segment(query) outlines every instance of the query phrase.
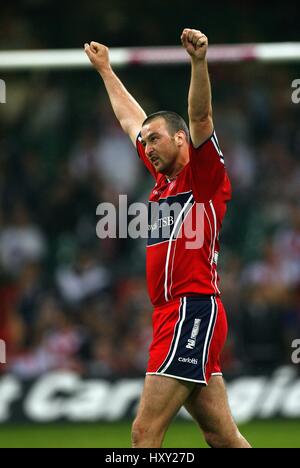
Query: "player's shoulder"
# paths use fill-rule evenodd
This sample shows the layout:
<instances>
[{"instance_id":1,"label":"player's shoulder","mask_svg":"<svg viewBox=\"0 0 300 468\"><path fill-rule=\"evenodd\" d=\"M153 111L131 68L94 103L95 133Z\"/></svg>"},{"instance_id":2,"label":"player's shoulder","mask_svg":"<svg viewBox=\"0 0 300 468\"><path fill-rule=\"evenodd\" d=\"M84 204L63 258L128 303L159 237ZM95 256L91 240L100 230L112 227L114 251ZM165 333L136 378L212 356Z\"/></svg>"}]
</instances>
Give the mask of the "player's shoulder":
<instances>
[{"instance_id":1,"label":"player's shoulder","mask_svg":"<svg viewBox=\"0 0 300 468\"><path fill-rule=\"evenodd\" d=\"M194 146L192 141L190 142L189 151L190 156L190 160L194 164L200 164L201 166L206 163L210 164L221 163L220 166L225 166L224 156L221 149L215 130L213 130L212 134L202 144L197 147Z\"/></svg>"},{"instance_id":2,"label":"player's shoulder","mask_svg":"<svg viewBox=\"0 0 300 468\"><path fill-rule=\"evenodd\" d=\"M215 129L214 128L212 132L200 145L196 146L191 138L190 137L189 147L190 151L200 151L207 147L211 146L219 148L219 144Z\"/></svg>"}]
</instances>

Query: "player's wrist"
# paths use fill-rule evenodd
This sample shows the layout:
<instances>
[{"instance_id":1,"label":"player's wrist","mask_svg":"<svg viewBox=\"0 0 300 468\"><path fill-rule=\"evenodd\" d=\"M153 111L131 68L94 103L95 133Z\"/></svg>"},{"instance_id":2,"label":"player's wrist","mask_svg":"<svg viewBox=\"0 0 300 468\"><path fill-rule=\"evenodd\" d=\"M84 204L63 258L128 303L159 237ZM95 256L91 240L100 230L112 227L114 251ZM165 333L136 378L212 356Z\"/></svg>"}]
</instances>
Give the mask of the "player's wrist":
<instances>
[{"instance_id":1,"label":"player's wrist","mask_svg":"<svg viewBox=\"0 0 300 468\"><path fill-rule=\"evenodd\" d=\"M97 68L98 73L100 74L102 78L103 78L108 75L111 75L112 71L111 65L109 63L104 66L102 65L98 67Z\"/></svg>"},{"instance_id":2,"label":"player's wrist","mask_svg":"<svg viewBox=\"0 0 300 468\"><path fill-rule=\"evenodd\" d=\"M207 58L206 55L200 57L195 55L191 55L191 60L192 64L198 65L196 64L202 64L207 62Z\"/></svg>"}]
</instances>

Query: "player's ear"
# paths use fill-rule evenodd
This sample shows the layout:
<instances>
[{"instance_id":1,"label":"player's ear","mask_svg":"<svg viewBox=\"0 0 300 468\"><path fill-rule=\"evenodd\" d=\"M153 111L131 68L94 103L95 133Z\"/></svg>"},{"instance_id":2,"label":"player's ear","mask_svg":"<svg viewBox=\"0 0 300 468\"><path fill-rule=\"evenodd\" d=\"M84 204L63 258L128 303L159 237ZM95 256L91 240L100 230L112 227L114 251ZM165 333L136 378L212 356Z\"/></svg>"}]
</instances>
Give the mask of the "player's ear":
<instances>
[{"instance_id":1,"label":"player's ear","mask_svg":"<svg viewBox=\"0 0 300 468\"><path fill-rule=\"evenodd\" d=\"M182 146L186 140L185 134L184 131L180 130L175 134L175 141L177 145L178 146Z\"/></svg>"}]
</instances>

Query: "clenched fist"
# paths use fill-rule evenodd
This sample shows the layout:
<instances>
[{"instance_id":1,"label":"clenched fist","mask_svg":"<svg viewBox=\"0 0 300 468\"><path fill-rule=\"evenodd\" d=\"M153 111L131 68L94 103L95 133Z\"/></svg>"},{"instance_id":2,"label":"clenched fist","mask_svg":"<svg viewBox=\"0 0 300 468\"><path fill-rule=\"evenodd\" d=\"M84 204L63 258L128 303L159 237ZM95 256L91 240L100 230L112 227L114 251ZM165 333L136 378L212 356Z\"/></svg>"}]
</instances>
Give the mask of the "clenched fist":
<instances>
[{"instance_id":1,"label":"clenched fist","mask_svg":"<svg viewBox=\"0 0 300 468\"><path fill-rule=\"evenodd\" d=\"M208 40L206 36L202 32L198 30L185 28L182 33L181 37L181 41L183 46L191 57L195 58L200 60L205 59L207 51L208 45Z\"/></svg>"},{"instance_id":2,"label":"clenched fist","mask_svg":"<svg viewBox=\"0 0 300 468\"><path fill-rule=\"evenodd\" d=\"M85 43L84 48L85 52L93 65L99 73L110 67L109 54L108 48L104 45L97 42L92 41L90 44Z\"/></svg>"}]
</instances>

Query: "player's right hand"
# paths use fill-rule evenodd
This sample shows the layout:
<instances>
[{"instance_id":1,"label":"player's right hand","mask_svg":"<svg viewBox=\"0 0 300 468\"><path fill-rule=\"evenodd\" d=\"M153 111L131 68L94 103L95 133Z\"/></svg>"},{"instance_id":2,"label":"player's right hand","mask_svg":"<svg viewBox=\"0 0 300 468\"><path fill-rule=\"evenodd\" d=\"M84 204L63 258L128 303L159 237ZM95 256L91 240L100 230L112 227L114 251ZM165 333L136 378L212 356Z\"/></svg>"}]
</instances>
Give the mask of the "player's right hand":
<instances>
[{"instance_id":1,"label":"player's right hand","mask_svg":"<svg viewBox=\"0 0 300 468\"><path fill-rule=\"evenodd\" d=\"M185 28L182 33L181 37L181 41L183 46L191 57L193 58L202 60L205 59L208 47L208 38L201 31L189 28Z\"/></svg>"},{"instance_id":2,"label":"player's right hand","mask_svg":"<svg viewBox=\"0 0 300 468\"><path fill-rule=\"evenodd\" d=\"M88 43L84 44L84 50L90 61L99 73L100 72L102 71L106 68L110 66L109 55L109 51L107 47L102 44L101 44L97 42L93 41L89 44Z\"/></svg>"}]
</instances>

